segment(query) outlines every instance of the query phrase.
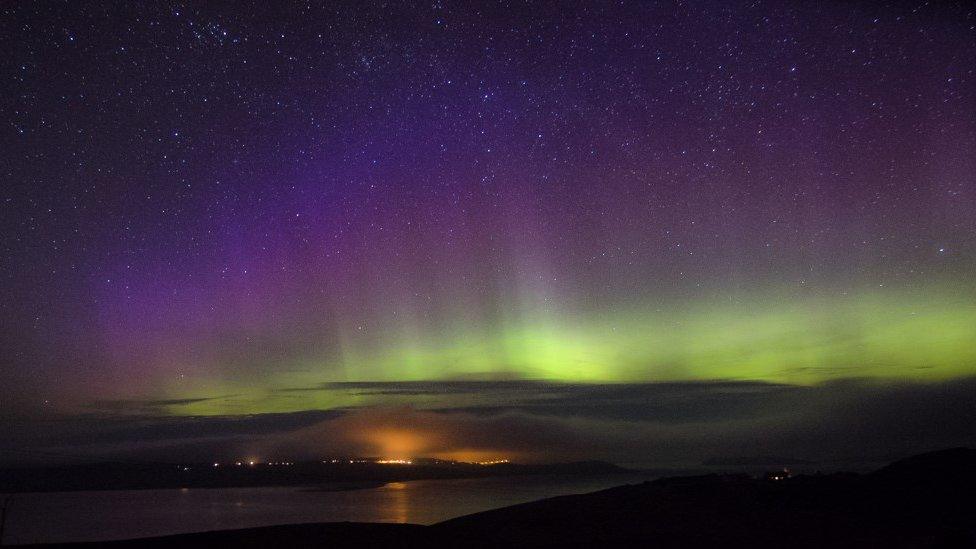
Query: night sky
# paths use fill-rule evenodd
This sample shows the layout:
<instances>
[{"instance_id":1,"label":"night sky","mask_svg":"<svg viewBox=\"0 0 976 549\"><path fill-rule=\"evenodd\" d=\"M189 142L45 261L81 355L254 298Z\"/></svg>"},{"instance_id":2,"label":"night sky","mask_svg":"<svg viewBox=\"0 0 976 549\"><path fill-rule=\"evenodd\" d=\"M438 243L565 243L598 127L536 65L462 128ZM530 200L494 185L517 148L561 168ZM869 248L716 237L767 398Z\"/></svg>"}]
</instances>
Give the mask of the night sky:
<instances>
[{"instance_id":1,"label":"night sky","mask_svg":"<svg viewBox=\"0 0 976 549\"><path fill-rule=\"evenodd\" d=\"M341 451L388 455L497 456L533 459L574 456L657 463L766 451L817 457L877 456L976 442L976 170L976 11L965 3L724 2L458 3L70 3L13 1L0 6L0 429L0 461L59 455L305 455Z\"/></svg>"}]
</instances>

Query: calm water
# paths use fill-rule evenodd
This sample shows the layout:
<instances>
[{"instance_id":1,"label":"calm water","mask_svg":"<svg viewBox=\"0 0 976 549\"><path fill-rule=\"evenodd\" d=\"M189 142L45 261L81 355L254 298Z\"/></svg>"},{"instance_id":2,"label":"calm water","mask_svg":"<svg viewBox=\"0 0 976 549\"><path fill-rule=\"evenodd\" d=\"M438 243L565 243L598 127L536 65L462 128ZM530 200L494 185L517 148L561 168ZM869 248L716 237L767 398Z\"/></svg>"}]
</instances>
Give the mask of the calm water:
<instances>
[{"instance_id":1,"label":"calm water","mask_svg":"<svg viewBox=\"0 0 976 549\"><path fill-rule=\"evenodd\" d=\"M320 491L299 487L277 487L37 493L15 495L10 505L3 542L12 544L46 542L109 540L190 532L307 522L355 521L429 524L467 514L553 496L588 492L623 484L639 482L653 477L629 474L593 477L531 476L449 480L430 480L393 483L377 488L347 491Z\"/></svg>"}]
</instances>

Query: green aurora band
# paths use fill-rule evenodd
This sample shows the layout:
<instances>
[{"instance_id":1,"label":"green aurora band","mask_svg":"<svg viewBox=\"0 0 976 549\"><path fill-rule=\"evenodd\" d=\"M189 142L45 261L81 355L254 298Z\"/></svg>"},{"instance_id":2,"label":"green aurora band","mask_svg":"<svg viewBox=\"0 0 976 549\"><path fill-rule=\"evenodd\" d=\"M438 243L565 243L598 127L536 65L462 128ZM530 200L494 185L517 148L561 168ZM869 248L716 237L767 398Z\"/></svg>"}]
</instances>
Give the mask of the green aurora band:
<instances>
[{"instance_id":1,"label":"green aurora band","mask_svg":"<svg viewBox=\"0 0 976 549\"><path fill-rule=\"evenodd\" d=\"M976 300L969 288L943 289L936 291L878 291L832 297L709 299L601 314L530 314L490 329L461 322L436 337L396 336L362 345L345 344L340 361L297 359L293 367L267 371L260 380L232 381L217 378L195 381L192 386L174 384L166 390L168 398L202 398L216 394L233 395L167 407L173 415L201 415L281 412L397 402L396 398L319 387L324 382L525 379L564 383L632 383L714 380L743 380L808 385L850 378L932 382L976 374ZM409 403L424 407L425 397L411 396Z\"/></svg>"}]
</instances>

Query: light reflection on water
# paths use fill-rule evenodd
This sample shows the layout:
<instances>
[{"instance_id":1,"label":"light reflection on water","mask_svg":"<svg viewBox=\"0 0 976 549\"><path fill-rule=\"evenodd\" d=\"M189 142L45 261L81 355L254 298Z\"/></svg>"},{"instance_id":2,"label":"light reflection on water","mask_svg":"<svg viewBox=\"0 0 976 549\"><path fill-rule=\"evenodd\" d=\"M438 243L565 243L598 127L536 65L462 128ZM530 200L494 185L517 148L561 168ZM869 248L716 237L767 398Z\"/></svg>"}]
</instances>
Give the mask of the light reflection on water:
<instances>
[{"instance_id":1,"label":"light reflection on water","mask_svg":"<svg viewBox=\"0 0 976 549\"><path fill-rule=\"evenodd\" d=\"M392 499L391 504L394 516L394 522L403 523L409 522L409 513L410 503L409 499L411 491L407 483L403 482L392 482L383 487L390 492Z\"/></svg>"},{"instance_id":2,"label":"light reflection on water","mask_svg":"<svg viewBox=\"0 0 976 549\"><path fill-rule=\"evenodd\" d=\"M356 490L329 491L305 487L274 487L35 493L15 495L8 512L4 543L24 543L108 540L212 530L307 522L357 521L430 524L462 515L553 496L587 492L653 478L649 476L628 474L592 477L540 476L394 482L381 487Z\"/></svg>"}]
</instances>

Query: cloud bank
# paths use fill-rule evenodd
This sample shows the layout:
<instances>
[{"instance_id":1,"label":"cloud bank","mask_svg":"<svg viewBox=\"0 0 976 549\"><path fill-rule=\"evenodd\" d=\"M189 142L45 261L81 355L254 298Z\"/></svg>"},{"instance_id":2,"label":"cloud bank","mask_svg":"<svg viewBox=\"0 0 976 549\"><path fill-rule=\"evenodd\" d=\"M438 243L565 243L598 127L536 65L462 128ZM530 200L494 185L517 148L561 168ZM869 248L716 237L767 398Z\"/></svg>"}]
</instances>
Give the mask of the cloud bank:
<instances>
[{"instance_id":1,"label":"cloud bank","mask_svg":"<svg viewBox=\"0 0 976 549\"><path fill-rule=\"evenodd\" d=\"M809 386L745 382L703 382L597 385L524 381L355 383L321 385L320 390L362 393L374 397L369 405L354 408L240 416L178 417L153 414L161 401L94 403L90 414L4 421L0 454L4 461L99 459L170 461L279 457L314 459L336 455L427 456L467 460L498 456L530 462L599 459L640 466L692 466L707 460L767 455L789 456L823 464L882 461L903 455L943 447L976 444L976 377L940 383L884 383L854 379ZM403 395L423 395L427 406L401 404Z\"/></svg>"}]
</instances>

